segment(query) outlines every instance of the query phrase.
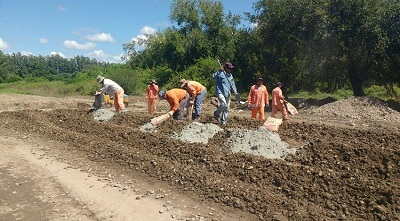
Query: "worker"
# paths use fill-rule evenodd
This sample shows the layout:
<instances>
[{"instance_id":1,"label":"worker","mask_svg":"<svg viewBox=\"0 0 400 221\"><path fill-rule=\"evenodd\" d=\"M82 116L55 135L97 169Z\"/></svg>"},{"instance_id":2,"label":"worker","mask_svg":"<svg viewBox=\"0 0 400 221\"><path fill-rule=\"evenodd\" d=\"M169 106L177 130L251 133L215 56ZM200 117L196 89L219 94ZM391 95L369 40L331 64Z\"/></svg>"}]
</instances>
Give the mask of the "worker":
<instances>
[{"instance_id":1,"label":"worker","mask_svg":"<svg viewBox=\"0 0 400 221\"><path fill-rule=\"evenodd\" d=\"M153 79L149 85L147 87L146 92L146 96L148 107L148 113L154 114L156 111L156 104L158 96L159 88L156 81Z\"/></svg>"},{"instance_id":2,"label":"worker","mask_svg":"<svg viewBox=\"0 0 400 221\"><path fill-rule=\"evenodd\" d=\"M226 62L225 65L220 67L220 70L212 74L212 78L216 81L216 85L215 94L219 101L219 105L217 109L214 113L214 119L221 123L221 125L226 125L228 114L230 104L230 100L231 90L233 91L234 95L238 95L232 73L231 73L235 67L230 62Z\"/></svg>"},{"instance_id":3,"label":"worker","mask_svg":"<svg viewBox=\"0 0 400 221\"><path fill-rule=\"evenodd\" d=\"M280 82L278 82L277 81L276 86L272 91L272 108L271 117L276 118L277 116L277 112L280 111L281 111L283 119L284 120L288 120L288 116L286 108L284 104L287 102L284 98L281 88L284 85Z\"/></svg>"},{"instance_id":4,"label":"worker","mask_svg":"<svg viewBox=\"0 0 400 221\"><path fill-rule=\"evenodd\" d=\"M248 97L248 106L251 107L251 118L256 120L257 112L259 116L259 120L263 120L265 119L264 112L264 108L269 106L269 96L267 88L263 85L263 78L258 78L256 84L251 87L250 90Z\"/></svg>"},{"instance_id":5,"label":"worker","mask_svg":"<svg viewBox=\"0 0 400 221\"><path fill-rule=\"evenodd\" d=\"M96 81L102 84L102 88L97 91L97 95L98 94L104 95L104 93L107 93L114 97L114 103L115 111L118 112L123 112L125 111L125 107L123 101L124 91L122 87L115 82L100 75L98 75Z\"/></svg>"},{"instance_id":6,"label":"worker","mask_svg":"<svg viewBox=\"0 0 400 221\"><path fill-rule=\"evenodd\" d=\"M161 100L165 100L169 103L170 107L170 111L168 113L170 116L177 120L181 120L185 117L184 110L186 108L188 108L189 104L189 95L186 90L176 88L166 91L161 90L158 94L160 99Z\"/></svg>"},{"instance_id":7,"label":"worker","mask_svg":"<svg viewBox=\"0 0 400 221\"><path fill-rule=\"evenodd\" d=\"M206 95L207 91L206 87L196 81L191 81L184 79L183 78L180 82L181 84L181 88L186 90L188 92L189 96L189 105L193 105L194 113L190 116L188 117L192 117L192 121L200 117L201 113L201 106L204 99Z\"/></svg>"}]
</instances>

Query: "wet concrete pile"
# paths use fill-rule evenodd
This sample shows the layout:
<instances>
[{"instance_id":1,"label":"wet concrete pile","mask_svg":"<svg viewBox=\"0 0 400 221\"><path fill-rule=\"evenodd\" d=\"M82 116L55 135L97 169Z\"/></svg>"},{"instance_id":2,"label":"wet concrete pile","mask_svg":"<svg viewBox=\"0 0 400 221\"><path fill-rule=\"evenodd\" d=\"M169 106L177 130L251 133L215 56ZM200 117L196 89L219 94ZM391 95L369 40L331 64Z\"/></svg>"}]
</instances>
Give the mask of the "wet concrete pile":
<instances>
[{"instance_id":1,"label":"wet concrete pile","mask_svg":"<svg viewBox=\"0 0 400 221\"><path fill-rule=\"evenodd\" d=\"M251 137L263 122L232 116L228 127L207 138L209 143L192 143L174 138L174 133L188 126L189 122L168 121L157 127L158 133L145 133L138 128L147 123L151 117L146 114L124 113L113 116L111 120L101 122L95 120L83 110L62 110L36 111L31 110L1 113L0 122L2 126L29 133L40 135L48 139L63 142L65 150L78 152L85 155L94 161L101 161L113 167L121 167L133 174L138 173L157 178L161 182L181 188L184 192L193 194L204 200L208 200L257 215L259 219L272 220L398 220L400 208L400 149L399 133L374 129L370 130L361 130L306 123L286 122L282 125L279 132L283 142L289 141L307 145L293 153L286 156L285 160L267 158L243 152L233 153L226 141L238 144L237 136ZM262 142L249 144L260 149ZM246 137L241 144L250 142Z\"/></svg>"}]
</instances>

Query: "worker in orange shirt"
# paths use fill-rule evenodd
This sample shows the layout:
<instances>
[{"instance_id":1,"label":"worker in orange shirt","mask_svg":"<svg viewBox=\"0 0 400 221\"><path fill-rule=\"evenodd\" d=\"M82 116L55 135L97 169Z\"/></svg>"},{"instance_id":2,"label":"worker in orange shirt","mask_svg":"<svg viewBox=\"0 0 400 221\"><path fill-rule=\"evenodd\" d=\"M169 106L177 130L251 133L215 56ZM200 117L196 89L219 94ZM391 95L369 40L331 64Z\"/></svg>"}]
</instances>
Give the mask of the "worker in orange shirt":
<instances>
[{"instance_id":1,"label":"worker in orange shirt","mask_svg":"<svg viewBox=\"0 0 400 221\"><path fill-rule=\"evenodd\" d=\"M154 114L156 111L156 104L158 96L159 88L156 81L153 79L149 85L147 87L146 92L146 96L148 107L148 113Z\"/></svg>"},{"instance_id":2,"label":"worker in orange shirt","mask_svg":"<svg viewBox=\"0 0 400 221\"><path fill-rule=\"evenodd\" d=\"M204 99L206 95L207 91L206 87L196 81L191 81L184 79L183 78L180 82L181 84L181 88L186 90L190 96L189 101L189 105L193 105L194 111L193 115L187 117L192 117L192 120L196 120L195 119L200 117L201 113L201 106Z\"/></svg>"},{"instance_id":3,"label":"worker in orange shirt","mask_svg":"<svg viewBox=\"0 0 400 221\"><path fill-rule=\"evenodd\" d=\"M170 107L170 111L168 113L170 116L177 120L181 120L185 116L184 111L185 108L188 108L189 104L189 95L186 90L175 88L177 89L173 89L166 91L161 90L158 94L160 100L166 99L165 100L169 103Z\"/></svg>"},{"instance_id":4,"label":"worker in orange shirt","mask_svg":"<svg viewBox=\"0 0 400 221\"><path fill-rule=\"evenodd\" d=\"M257 113L259 114L259 120L263 120L265 119L264 110L265 106L269 107L269 96L267 88L263 85L263 80L262 78L258 78L256 84L251 87L248 97L248 106L251 107L251 117L252 119L256 119Z\"/></svg>"},{"instance_id":5,"label":"worker in orange shirt","mask_svg":"<svg viewBox=\"0 0 400 221\"><path fill-rule=\"evenodd\" d=\"M281 91L282 84L281 82L277 82L276 85L276 89L275 87L272 91L272 108L271 117L276 118L278 110L279 111L281 111L283 118L283 120L288 120L288 116L286 108L284 104L286 102L287 102L284 98L282 94L282 89Z\"/></svg>"}]
</instances>

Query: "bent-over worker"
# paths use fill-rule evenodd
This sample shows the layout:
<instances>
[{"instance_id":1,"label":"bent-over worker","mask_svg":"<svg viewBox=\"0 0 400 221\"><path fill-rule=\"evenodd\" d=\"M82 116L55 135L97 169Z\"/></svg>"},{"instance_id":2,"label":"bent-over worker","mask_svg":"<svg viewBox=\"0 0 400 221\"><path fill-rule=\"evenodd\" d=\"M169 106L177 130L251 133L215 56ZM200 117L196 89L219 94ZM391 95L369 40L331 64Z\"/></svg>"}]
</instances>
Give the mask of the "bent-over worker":
<instances>
[{"instance_id":1,"label":"bent-over worker","mask_svg":"<svg viewBox=\"0 0 400 221\"><path fill-rule=\"evenodd\" d=\"M123 112L125 111L125 107L123 101L124 91L122 87L115 82L100 75L96 77L97 82L98 82L102 84L102 88L97 91L99 93L104 96L104 93L108 93L109 95L114 97L114 103L115 111L118 112Z\"/></svg>"},{"instance_id":2,"label":"bent-over worker","mask_svg":"<svg viewBox=\"0 0 400 221\"><path fill-rule=\"evenodd\" d=\"M170 106L170 110L168 113L170 116L177 120L181 120L185 116L184 113L184 109L188 107L189 105L189 95L186 90L176 88L166 91L161 90L158 95L159 95L160 100L164 99L168 102Z\"/></svg>"},{"instance_id":3,"label":"bent-over worker","mask_svg":"<svg viewBox=\"0 0 400 221\"><path fill-rule=\"evenodd\" d=\"M272 108L271 117L276 118L278 110L279 111L281 111L283 119L284 120L288 120L288 116L286 108L284 104L286 102L287 102L284 98L282 94L282 89L281 91L282 84L281 82L277 82L276 85L276 89L275 87L272 91Z\"/></svg>"},{"instance_id":4,"label":"bent-over worker","mask_svg":"<svg viewBox=\"0 0 400 221\"><path fill-rule=\"evenodd\" d=\"M251 87L250 90L248 97L248 106L251 107L251 118L256 120L257 112L259 116L259 120L264 120L265 118L264 110L265 106L269 107L269 96L267 88L263 85L263 78L258 78L256 84Z\"/></svg>"},{"instance_id":5,"label":"bent-over worker","mask_svg":"<svg viewBox=\"0 0 400 221\"><path fill-rule=\"evenodd\" d=\"M206 95L207 91L206 87L196 81L191 81L183 79L179 82L181 83L181 88L185 89L188 93L190 98L189 99L189 105L193 105L194 107L194 112L192 115L187 117L192 117L193 120L200 117L201 113L201 106L204 99Z\"/></svg>"}]
</instances>

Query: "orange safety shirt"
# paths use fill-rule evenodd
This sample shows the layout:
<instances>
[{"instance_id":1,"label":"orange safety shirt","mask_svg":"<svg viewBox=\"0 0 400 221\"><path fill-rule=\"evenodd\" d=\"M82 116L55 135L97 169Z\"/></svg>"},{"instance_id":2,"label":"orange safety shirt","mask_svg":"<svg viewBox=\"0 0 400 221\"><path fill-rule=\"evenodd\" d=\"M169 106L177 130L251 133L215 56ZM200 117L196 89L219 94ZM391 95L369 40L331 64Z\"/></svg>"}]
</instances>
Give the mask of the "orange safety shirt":
<instances>
[{"instance_id":1,"label":"orange safety shirt","mask_svg":"<svg viewBox=\"0 0 400 221\"><path fill-rule=\"evenodd\" d=\"M186 89L190 96L190 100L194 100L197 95L205 89L205 87L203 85L196 81L188 81L187 86L186 84Z\"/></svg>"},{"instance_id":2,"label":"orange safety shirt","mask_svg":"<svg viewBox=\"0 0 400 221\"><path fill-rule=\"evenodd\" d=\"M276 87L276 88L272 90L272 105L278 105L283 104L283 100L282 89L281 91L280 87Z\"/></svg>"},{"instance_id":3,"label":"orange safety shirt","mask_svg":"<svg viewBox=\"0 0 400 221\"><path fill-rule=\"evenodd\" d=\"M269 96L267 88L263 85L262 84L259 88L257 85L253 85L250 90L248 97L248 104L249 104L253 107L262 107L269 103Z\"/></svg>"},{"instance_id":4,"label":"orange safety shirt","mask_svg":"<svg viewBox=\"0 0 400 221\"><path fill-rule=\"evenodd\" d=\"M158 85L154 84L151 84L147 86L146 95L147 98L156 98L158 97L158 93L159 89Z\"/></svg>"},{"instance_id":5,"label":"orange safety shirt","mask_svg":"<svg viewBox=\"0 0 400 221\"><path fill-rule=\"evenodd\" d=\"M174 112L175 112L179 109L179 105L180 101L182 101L185 97L187 93L186 90L180 89L172 89L167 91L166 90L166 95L165 100L169 103L171 108L170 110Z\"/></svg>"}]
</instances>

